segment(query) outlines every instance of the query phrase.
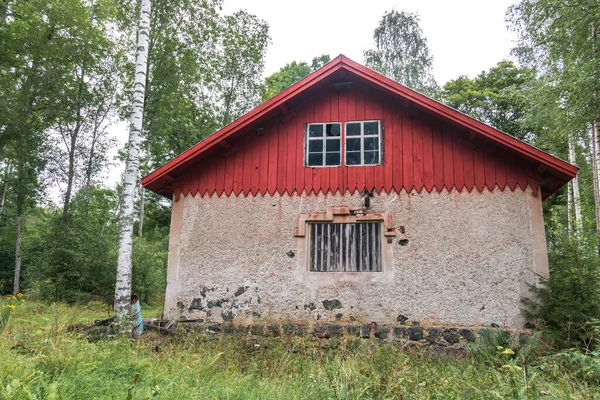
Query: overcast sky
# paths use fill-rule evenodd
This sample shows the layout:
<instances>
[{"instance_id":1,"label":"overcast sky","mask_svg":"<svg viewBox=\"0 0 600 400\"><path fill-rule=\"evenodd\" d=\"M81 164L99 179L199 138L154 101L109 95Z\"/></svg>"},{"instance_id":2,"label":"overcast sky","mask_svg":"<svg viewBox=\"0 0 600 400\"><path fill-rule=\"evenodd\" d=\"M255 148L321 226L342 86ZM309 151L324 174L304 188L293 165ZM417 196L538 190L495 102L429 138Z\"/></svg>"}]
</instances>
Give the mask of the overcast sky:
<instances>
[{"instance_id":1,"label":"overcast sky","mask_svg":"<svg viewBox=\"0 0 600 400\"><path fill-rule=\"evenodd\" d=\"M384 12L393 9L419 13L421 26L434 59L434 73L437 81L440 85L461 75L472 77L510 56L510 50L514 45L515 35L507 29L505 18L506 10L517 0L430 0L408 1L378 0L303 0L299 1L235 0L225 0L223 12L229 14L242 8L268 22L271 41L267 51L265 65L265 76L277 71L286 64L293 61L309 61L317 55L328 54L333 58L342 53L356 62L363 63L363 51L373 47L373 32ZM111 128L122 147L127 140L127 123L120 123ZM124 166L116 166L109 172L106 184L112 187L119 181Z\"/></svg>"}]
</instances>

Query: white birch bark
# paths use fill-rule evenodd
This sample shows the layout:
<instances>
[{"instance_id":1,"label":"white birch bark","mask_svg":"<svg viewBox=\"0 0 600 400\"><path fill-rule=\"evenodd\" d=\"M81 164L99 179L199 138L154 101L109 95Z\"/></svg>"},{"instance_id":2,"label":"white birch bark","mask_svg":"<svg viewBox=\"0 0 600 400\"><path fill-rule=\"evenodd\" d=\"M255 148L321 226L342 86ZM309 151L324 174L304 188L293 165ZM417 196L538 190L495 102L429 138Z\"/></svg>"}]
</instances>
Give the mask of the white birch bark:
<instances>
[{"instance_id":1,"label":"white birch bark","mask_svg":"<svg viewBox=\"0 0 600 400\"><path fill-rule=\"evenodd\" d=\"M572 181L569 181L567 187L568 194L567 205L567 223L568 231L569 235L572 235L573 231L573 206L572 185Z\"/></svg>"},{"instance_id":2,"label":"white birch bark","mask_svg":"<svg viewBox=\"0 0 600 400\"><path fill-rule=\"evenodd\" d=\"M151 0L141 0L140 19L138 29L138 43L137 47L135 77L133 89L132 112L131 117L128 149L121 197L120 202L117 274L115 292L115 314L117 321L124 321L129 309L132 278L132 251L134 216L134 203L139 171L139 162L144 103L148 49L148 42L150 27Z\"/></svg>"},{"instance_id":3,"label":"white birch bark","mask_svg":"<svg viewBox=\"0 0 600 400\"><path fill-rule=\"evenodd\" d=\"M574 210L575 220L574 219L575 225L576 233L580 232L582 227L582 223L581 206L579 184L578 177L578 173L572 181L572 191L573 200L572 202ZM574 139L570 136L568 137L569 159L570 163L576 166L576 157L574 145Z\"/></svg>"},{"instance_id":4,"label":"white birch bark","mask_svg":"<svg viewBox=\"0 0 600 400\"><path fill-rule=\"evenodd\" d=\"M599 242L598 249L600 255L600 136L600 117L592 125L592 151L593 171L592 171L594 186L594 197L595 205L596 225L598 241Z\"/></svg>"},{"instance_id":5,"label":"white birch bark","mask_svg":"<svg viewBox=\"0 0 600 400\"><path fill-rule=\"evenodd\" d=\"M15 255L15 266L14 271L13 290L13 294L16 294L20 292L20 286L21 264L21 258L22 238L21 221L21 217L20 213L17 213L15 221L16 225L16 230L17 238L16 236Z\"/></svg>"}]
</instances>

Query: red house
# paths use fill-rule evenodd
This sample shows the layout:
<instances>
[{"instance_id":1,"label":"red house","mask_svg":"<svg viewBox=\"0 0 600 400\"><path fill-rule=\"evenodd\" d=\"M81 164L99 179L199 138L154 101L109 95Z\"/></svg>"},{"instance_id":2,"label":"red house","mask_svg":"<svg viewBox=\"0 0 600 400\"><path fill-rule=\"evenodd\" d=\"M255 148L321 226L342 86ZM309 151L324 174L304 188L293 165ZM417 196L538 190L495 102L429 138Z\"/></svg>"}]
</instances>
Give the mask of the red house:
<instances>
[{"instance_id":1,"label":"red house","mask_svg":"<svg viewBox=\"0 0 600 400\"><path fill-rule=\"evenodd\" d=\"M522 327L521 297L529 295L528 284L536 284L536 275L549 273L541 202L576 175L576 167L397 83L340 55L336 59L141 179L144 187L173 200L165 312L171 317L203 318L218 322L228 320L241 324L272 321L395 323L410 320L429 323L472 325L493 323L508 326Z\"/></svg>"}]
</instances>

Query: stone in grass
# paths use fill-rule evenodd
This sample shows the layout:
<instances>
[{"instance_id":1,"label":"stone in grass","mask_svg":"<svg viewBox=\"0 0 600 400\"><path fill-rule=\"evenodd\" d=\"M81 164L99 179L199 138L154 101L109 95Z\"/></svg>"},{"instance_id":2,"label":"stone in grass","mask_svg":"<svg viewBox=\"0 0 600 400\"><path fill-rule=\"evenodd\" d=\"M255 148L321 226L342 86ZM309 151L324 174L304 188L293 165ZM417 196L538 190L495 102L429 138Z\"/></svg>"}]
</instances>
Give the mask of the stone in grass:
<instances>
[{"instance_id":1,"label":"stone in grass","mask_svg":"<svg viewBox=\"0 0 600 400\"><path fill-rule=\"evenodd\" d=\"M370 329L371 329L370 325L362 325L360 328L360 336L363 338L369 338L370 336Z\"/></svg>"},{"instance_id":2,"label":"stone in grass","mask_svg":"<svg viewBox=\"0 0 600 400\"><path fill-rule=\"evenodd\" d=\"M250 333L253 335L260 336L264 336L264 327L263 325L255 324L253 325L252 325L250 329Z\"/></svg>"},{"instance_id":3,"label":"stone in grass","mask_svg":"<svg viewBox=\"0 0 600 400\"><path fill-rule=\"evenodd\" d=\"M398 339L406 337L407 333L407 331L405 327L394 327L393 330L393 334L396 339Z\"/></svg>"},{"instance_id":4,"label":"stone in grass","mask_svg":"<svg viewBox=\"0 0 600 400\"><path fill-rule=\"evenodd\" d=\"M267 327L267 329L269 333L269 335L275 337L279 337L280 335L280 325L276 324L269 324Z\"/></svg>"},{"instance_id":5,"label":"stone in grass","mask_svg":"<svg viewBox=\"0 0 600 400\"><path fill-rule=\"evenodd\" d=\"M419 341L423 339L423 329L420 327L412 327L408 329L408 335L410 340L415 341Z\"/></svg>"},{"instance_id":6,"label":"stone in grass","mask_svg":"<svg viewBox=\"0 0 600 400\"><path fill-rule=\"evenodd\" d=\"M455 344L459 342L459 337L458 332L454 329L445 329L442 334L444 340L450 344Z\"/></svg>"},{"instance_id":7,"label":"stone in grass","mask_svg":"<svg viewBox=\"0 0 600 400\"><path fill-rule=\"evenodd\" d=\"M381 340L384 340L388 338L388 333L389 335L390 329L387 327L379 327L375 333L375 337Z\"/></svg>"},{"instance_id":8,"label":"stone in grass","mask_svg":"<svg viewBox=\"0 0 600 400\"><path fill-rule=\"evenodd\" d=\"M337 338L342 336L343 332L343 327L340 325L329 325L328 328L329 337L332 338Z\"/></svg>"},{"instance_id":9,"label":"stone in grass","mask_svg":"<svg viewBox=\"0 0 600 400\"><path fill-rule=\"evenodd\" d=\"M229 322L224 322L222 325L222 329L223 333L230 334L231 334L235 333L235 329L233 323Z\"/></svg>"},{"instance_id":10,"label":"stone in grass","mask_svg":"<svg viewBox=\"0 0 600 400\"><path fill-rule=\"evenodd\" d=\"M356 325L346 325L345 328L346 334L352 336L359 336L360 330L360 326Z\"/></svg>"},{"instance_id":11,"label":"stone in grass","mask_svg":"<svg viewBox=\"0 0 600 400\"><path fill-rule=\"evenodd\" d=\"M428 339L431 343L435 343L439 341L440 340L442 336L442 332L440 328L431 327L433 328L428 328L427 333L428 331Z\"/></svg>"},{"instance_id":12,"label":"stone in grass","mask_svg":"<svg viewBox=\"0 0 600 400\"><path fill-rule=\"evenodd\" d=\"M312 334L316 337L320 339L329 339L329 332L327 328L327 326L319 325L315 325L312 330Z\"/></svg>"},{"instance_id":13,"label":"stone in grass","mask_svg":"<svg viewBox=\"0 0 600 400\"><path fill-rule=\"evenodd\" d=\"M475 342L476 340L476 336L472 329L460 329L459 332L462 337L469 342Z\"/></svg>"},{"instance_id":14,"label":"stone in grass","mask_svg":"<svg viewBox=\"0 0 600 400\"><path fill-rule=\"evenodd\" d=\"M292 324L282 324L282 331L284 335L292 335L296 334L296 325Z\"/></svg>"}]
</instances>

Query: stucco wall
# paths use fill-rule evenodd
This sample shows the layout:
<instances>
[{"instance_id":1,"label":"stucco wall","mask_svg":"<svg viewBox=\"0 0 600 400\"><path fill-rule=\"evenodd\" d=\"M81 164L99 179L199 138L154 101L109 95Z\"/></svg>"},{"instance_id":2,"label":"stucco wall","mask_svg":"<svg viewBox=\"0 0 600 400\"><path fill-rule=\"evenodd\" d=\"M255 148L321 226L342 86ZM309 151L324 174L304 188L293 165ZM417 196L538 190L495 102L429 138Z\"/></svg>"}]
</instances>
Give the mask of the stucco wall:
<instances>
[{"instance_id":1,"label":"stucco wall","mask_svg":"<svg viewBox=\"0 0 600 400\"><path fill-rule=\"evenodd\" d=\"M427 323L474 325L494 323L505 326L521 327L524 322L521 312L521 297L528 294L527 283L534 283L535 273L548 274L547 257L540 196L535 196L528 190L503 191L422 193L406 192L377 195L371 199L370 211L390 211L395 227L403 226L405 233L395 238L390 247L392 261L384 277L358 273L328 273L307 279L306 262L303 256L304 238L294 237L299 213L323 211L330 206L362 207L362 198L357 194L295 195L184 197L173 203L168 278L165 311L168 317L201 318L219 322L223 319L243 323L259 320L325 322L340 321L394 323L399 319Z\"/></svg>"}]
</instances>

